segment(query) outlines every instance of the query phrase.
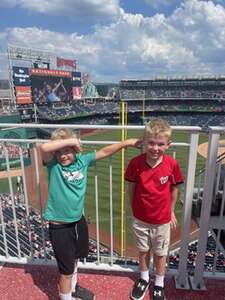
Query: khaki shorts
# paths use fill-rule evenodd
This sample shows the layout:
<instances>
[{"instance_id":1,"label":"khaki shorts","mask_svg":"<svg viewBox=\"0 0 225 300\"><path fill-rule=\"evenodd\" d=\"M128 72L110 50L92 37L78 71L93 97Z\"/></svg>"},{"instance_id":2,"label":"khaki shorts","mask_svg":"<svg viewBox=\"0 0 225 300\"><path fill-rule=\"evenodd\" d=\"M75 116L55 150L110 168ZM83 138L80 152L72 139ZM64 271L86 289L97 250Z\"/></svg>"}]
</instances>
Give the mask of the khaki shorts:
<instances>
[{"instance_id":1,"label":"khaki shorts","mask_svg":"<svg viewBox=\"0 0 225 300\"><path fill-rule=\"evenodd\" d=\"M169 248L170 240L170 223L162 224L149 224L134 218L133 223L133 230L136 242L137 247L140 252L146 252L150 250L155 254L158 256L167 256Z\"/></svg>"}]
</instances>

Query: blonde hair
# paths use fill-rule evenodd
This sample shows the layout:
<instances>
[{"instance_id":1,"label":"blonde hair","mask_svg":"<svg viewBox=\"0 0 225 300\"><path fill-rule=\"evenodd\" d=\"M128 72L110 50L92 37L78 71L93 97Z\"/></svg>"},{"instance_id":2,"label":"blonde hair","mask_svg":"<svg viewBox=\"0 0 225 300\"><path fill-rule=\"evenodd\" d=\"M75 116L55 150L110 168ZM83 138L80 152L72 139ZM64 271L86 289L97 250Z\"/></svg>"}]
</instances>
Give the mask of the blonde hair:
<instances>
[{"instance_id":1,"label":"blonde hair","mask_svg":"<svg viewBox=\"0 0 225 300\"><path fill-rule=\"evenodd\" d=\"M77 134L72 130L68 128L59 128L55 130L54 130L51 135L51 140L56 140L72 138L77 138Z\"/></svg>"},{"instance_id":2,"label":"blonde hair","mask_svg":"<svg viewBox=\"0 0 225 300\"><path fill-rule=\"evenodd\" d=\"M172 130L169 124L165 121L159 118L156 118L152 120L145 125L144 134L144 138L149 135L154 136L163 135L169 138L170 138L172 134Z\"/></svg>"}]
</instances>

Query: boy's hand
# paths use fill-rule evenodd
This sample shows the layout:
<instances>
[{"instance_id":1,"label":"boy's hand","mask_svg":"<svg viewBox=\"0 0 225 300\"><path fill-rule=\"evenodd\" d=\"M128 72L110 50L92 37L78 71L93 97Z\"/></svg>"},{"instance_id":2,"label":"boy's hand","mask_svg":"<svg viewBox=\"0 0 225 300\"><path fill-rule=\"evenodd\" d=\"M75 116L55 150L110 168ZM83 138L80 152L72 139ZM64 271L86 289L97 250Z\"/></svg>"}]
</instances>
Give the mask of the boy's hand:
<instances>
[{"instance_id":1,"label":"boy's hand","mask_svg":"<svg viewBox=\"0 0 225 300\"><path fill-rule=\"evenodd\" d=\"M142 139L131 138L124 141L125 144L125 147L130 146L138 148L140 147L143 141Z\"/></svg>"},{"instance_id":2,"label":"boy's hand","mask_svg":"<svg viewBox=\"0 0 225 300\"><path fill-rule=\"evenodd\" d=\"M71 145L75 150L77 152L82 152L83 150L79 139L75 138L72 138L71 141Z\"/></svg>"},{"instance_id":3,"label":"boy's hand","mask_svg":"<svg viewBox=\"0 0 225 300\"><path fill-rule=\"evenodd\" d=\"M175 215L173 211L171 215L171 220L170 225L171 223L171 229L175 229L177 225L177 220Z\"/></svg>"}]
</instances>

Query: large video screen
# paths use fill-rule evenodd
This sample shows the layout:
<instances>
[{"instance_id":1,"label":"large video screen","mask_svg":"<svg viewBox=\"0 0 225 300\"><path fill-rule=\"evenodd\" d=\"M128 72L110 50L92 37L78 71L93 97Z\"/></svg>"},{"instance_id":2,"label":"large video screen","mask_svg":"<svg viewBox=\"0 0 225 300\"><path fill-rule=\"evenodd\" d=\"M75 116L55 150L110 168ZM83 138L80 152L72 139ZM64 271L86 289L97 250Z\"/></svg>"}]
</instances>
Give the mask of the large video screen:
<instances>
[{"instance_id":1,"label":"large video screen","mask_svg":"<svg viewBox=\"0 0 225 300\"><path fill-rule=\"evenodd\" d=\"M32 99L34 103L38 104L42 104L58 102L62 101L65 102L72 100L72 87L71 72L58 70L38 69L30 69L30 74L32 90Z\"/></svg>"}]
</instances>

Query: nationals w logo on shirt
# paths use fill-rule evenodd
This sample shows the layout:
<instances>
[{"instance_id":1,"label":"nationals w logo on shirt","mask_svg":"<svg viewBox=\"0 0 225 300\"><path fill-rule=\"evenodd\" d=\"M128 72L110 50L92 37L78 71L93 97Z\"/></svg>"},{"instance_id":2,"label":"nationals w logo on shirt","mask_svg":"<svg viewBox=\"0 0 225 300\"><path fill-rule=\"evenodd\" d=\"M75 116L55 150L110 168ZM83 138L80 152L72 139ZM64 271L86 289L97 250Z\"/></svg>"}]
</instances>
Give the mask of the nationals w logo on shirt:
<instances>
[{"instance_id":1,"label":"nationals w logo on shirt","mask_svg":"<svg viewBox=\"0 0 225 300\"><path fill-rule=\"evenodd\" d=\"M62 173L64 178L69 181L77 181L83 179L84 176L81 171L67 171L63 170Z\"/></svg>"},{"instance_id":2,"label":"nationals w logo on shirt","mask_svg":"<svg viewBox=\"0 0 225 300\"><path fill-rule=\"evenodd\" d=\"M165 184L168 180L168 176L164 176L160 178L160 182L161 184Z\"/></svg>"}]
</instances>

